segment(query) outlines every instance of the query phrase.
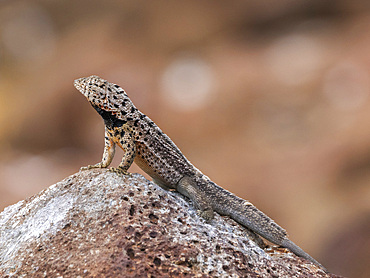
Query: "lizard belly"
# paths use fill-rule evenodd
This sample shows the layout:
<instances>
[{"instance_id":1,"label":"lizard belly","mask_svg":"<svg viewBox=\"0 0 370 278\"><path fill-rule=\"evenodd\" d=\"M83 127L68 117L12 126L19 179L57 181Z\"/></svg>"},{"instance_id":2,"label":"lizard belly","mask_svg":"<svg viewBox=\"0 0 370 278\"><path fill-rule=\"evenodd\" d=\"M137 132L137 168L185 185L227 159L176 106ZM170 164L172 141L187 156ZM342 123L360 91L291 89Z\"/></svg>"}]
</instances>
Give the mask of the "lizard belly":
<instances>
[{"instance_id":1,"label":"lizard belly","mask_svg":"<svg viewBox=\"0 0 370 278\"><path fill-rule=\"evenodd\" d=\"M139 156L136 156L134 162L146 173L151 177L154 179L163 181L165 183L164 179L153 169L146 160Z\"/></svg>"},{"instance_id":2,"label":"lizard belly","mask_svg":"<svg viewBox=\"0 0 370 278\"><path fill-rule=\"evenodd\" d=\"M143 143L139 142L135 142L137 151L134 162L145 172L150 176L151 176L156 183L163 187L169 188L176 189L177 183L183 176L179 171L164 158L157 155L151 152L150 148Z\"/></svg>"}]
</instances>

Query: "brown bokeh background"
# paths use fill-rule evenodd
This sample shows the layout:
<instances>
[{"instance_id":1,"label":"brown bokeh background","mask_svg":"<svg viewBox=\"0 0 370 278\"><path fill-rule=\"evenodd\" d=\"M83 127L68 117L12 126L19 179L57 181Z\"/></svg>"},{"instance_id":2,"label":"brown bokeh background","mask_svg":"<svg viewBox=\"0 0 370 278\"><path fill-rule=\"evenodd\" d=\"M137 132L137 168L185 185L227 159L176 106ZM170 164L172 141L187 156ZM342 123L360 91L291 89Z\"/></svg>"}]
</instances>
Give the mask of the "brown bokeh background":
<instances>
[{"instance_id":1,"label":"brown bokeh background","mask_svg":"<svg viewBox=\"0 0 370 278\"><path fill-rule=\"evenodd\" d=\"M153 119L175 142L192 162L219 185L252 202L289 231L290 238L335 273L351 277L368 277L370 252L370 1L273 0L247 1L161 1L13 1L0 1L0 210L41 190L75 172L82 166L100 161L103 148L103 122L80 93L73 87L73 79L94 74L121 85L128 93L138 108ZM118 152L114 164L119 163L122 152ZM134 165L132 172L142 172Z\"/></svg>"}]
</instances>

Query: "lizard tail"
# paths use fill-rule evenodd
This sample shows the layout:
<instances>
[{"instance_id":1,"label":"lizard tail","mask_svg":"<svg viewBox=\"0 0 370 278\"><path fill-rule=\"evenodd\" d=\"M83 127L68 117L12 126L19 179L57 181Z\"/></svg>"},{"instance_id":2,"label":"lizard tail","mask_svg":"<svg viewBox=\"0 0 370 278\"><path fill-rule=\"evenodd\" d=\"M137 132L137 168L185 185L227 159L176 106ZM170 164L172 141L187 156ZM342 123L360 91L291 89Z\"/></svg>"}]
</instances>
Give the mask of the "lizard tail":
<instances>
[{"instance_id":1,"label":"lizard tail","mask_svg":"<svg viewBox=\"0 0 370 278\"><path fill-rule=\"evenodd\" d=\"M201 186L207 191L207 195L212 196L212 198L216 199L215 202L212 202L214 210L220 214L229 216L242 225L250 229L273 243L288 249L298 256L306 259L321 267L326 271L324 267L294 243L288 239L287 232L264 213L256 208L252 203L238 197L226 190L220 187L211 181L207 181L207 183Z\"/></svg>"},{"instance_id":2,"label":"lizard tail","mask_svg":"<svg viewBox=\"0 0 370 278\"><path fill-rule=\"evenodd\" d=\"M307 253L298 246L293 242L287 238L285 238L283 242L280 246L284 247L288 249L298 256L306 259L321 267L326 273L327 271L328 270L317 261Z\"/></svg>"},{"instance_id":3,"label":"lizard tail","mask_svg":"<svg viewBox=\"0 0 370 278\"><path fill-rule=\"evenodd\" d=\"M212 202L213 209L220 214L229 216L242 225L248 228L275 244L282 245L287 236L286 231L265 214L259 210L250 202L238 197L230 192L222 188L211 181L207 181L207 183L201 185L207 193L206 195L211 196L215 201Z\"/></svg>"}]
</instances>

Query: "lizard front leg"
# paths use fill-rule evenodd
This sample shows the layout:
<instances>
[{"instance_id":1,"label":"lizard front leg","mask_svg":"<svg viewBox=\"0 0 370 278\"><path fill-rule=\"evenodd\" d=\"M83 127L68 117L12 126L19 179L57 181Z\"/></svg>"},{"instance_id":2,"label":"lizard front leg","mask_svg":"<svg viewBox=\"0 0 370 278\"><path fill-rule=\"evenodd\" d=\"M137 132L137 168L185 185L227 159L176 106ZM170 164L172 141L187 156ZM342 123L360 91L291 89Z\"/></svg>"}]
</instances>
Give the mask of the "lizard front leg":
<instances>
[{"instance_id":1,"label":"lizard front leg","mask_svg":"<svg viewBox=\"0 0 370 278\"><path fill-rule=\"evenodd\" d=\"M105 168L109 166L113 159L115 152L115 144L111 138L107 128L105 128L105 145L103 154L102 161L94 165L89 165L80 169L80 171L95 168Z\"/></svg>"},{"instance_id":2,"label":"lizard front leg","mask_svg":"<svg viewBox=\"0 0 370 278\"><path fill-rule=\"evenodd\" d=\"M214 216L214 212L211 206L211 203L205 193L205 192L200 189L195 180L188 176L185 176L178 182L177 187L177 191L191 199L198 210L198 214L202 217L207 221L210 221Z\"/></svg>"},{"instance_id":3,"label":"lizard front leg","mask_svg":"<svg viewBox=\"0 0 370 278\"><path fill-rule=\"evenodd\" d=\"M116 143L124 150L124 155L120 164L119 164L117 168L111 168L110 170L114 172L121 173L126 175L130 173L127 172L130 167L134 161L136 154L136 146L134 141L134 137L133 133L130 128L124 125L123 126L114 130L114 134Z\"/></svg>"}]
</instances>

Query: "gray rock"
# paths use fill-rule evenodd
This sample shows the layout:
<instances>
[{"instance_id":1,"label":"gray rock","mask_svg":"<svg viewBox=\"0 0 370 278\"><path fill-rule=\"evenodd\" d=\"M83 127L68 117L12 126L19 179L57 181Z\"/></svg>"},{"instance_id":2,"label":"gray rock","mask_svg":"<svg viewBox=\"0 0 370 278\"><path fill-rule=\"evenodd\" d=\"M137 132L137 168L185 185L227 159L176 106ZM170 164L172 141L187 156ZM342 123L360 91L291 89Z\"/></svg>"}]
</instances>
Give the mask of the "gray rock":
<instances>
[{"instance_id":1,"label":"gray rock","mask_svg":"<svg viewBox=\"0 0 370 278\"><path fill-rule=\"evenodd\" d=\"M8 207L0 214L0 274L4 277L199 277L339 277L326 273L316 266L281 248L262 249L263 244L244 228L229 218L216 215L215 219L208 223L198 216L191 204L177 193L166 191L139 175L121 176L106 170L97 169L77 173L71 176L30 198Z\"/></svg>"}]
</instances>

